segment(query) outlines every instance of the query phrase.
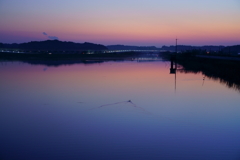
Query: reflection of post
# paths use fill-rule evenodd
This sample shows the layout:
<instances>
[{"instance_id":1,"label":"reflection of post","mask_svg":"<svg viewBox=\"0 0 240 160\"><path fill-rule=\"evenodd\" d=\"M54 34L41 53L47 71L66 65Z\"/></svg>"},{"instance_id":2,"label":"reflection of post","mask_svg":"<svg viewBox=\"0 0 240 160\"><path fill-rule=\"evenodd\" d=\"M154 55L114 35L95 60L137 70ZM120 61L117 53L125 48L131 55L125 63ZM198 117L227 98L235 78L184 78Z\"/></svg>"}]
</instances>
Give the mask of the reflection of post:
<instances>
[{"instance_id":1,"label":"reflection of post","mask_svg":"<svg viewBox=\"0 0 240 160\"><path fill-rule=\"evenodd\" d=\"M172 55L171 58L171 63L170 74L175 74L175 93L176 91L176 76L177 66L176 59L176 55Z\"/></svg>"},{"instance_id":2,"label":"reflection of post","mask_svg":"<svg viewBox=\"0 0 240 160\"><path fill-rule=\"evenodd\" d=\"M176 72L175 74L175 94L176 92Z\"/></svg>"},{"instance_id":3,"label":"reflection of post","mask_svg":"<svg viewBox=\"0 0 240 160\"><path fill-rule=\"evenodd\" d=\"M170 74L175 74L175 93L176 91L176 78L177 64L176 60L177 54L177 40L179 39L176 39L176 51L174 55L171 55L171 61Z\"/></svg>"},{"instance_id":4,"label":"reflection of post","mask_svg":"<svg viewBox=\"0 0 240 160\"><path fill-rule=\"evenodd\" d=\"M178 39L176 39L176 55L177 53L177 43Z\"/></svg>"},{"instance_id":5,"label":"reflection of post","mask_svg":"<svg viewBox=\"0 0 240 160\"><path fill-rule=\"evenodd\" d=\"M204 75L203 80L202 86L203 86L205 81L205 77Z\"/></svg>"}]
</instances>

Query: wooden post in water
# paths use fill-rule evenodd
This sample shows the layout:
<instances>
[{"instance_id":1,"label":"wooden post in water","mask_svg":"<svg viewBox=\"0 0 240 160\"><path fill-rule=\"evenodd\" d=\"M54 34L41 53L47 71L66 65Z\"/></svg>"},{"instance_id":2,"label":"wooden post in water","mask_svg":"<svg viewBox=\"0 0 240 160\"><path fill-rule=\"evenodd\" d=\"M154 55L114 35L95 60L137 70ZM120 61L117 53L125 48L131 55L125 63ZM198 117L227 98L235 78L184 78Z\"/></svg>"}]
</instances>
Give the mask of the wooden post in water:
<instances>
[{"instance_id":1,"label":"wooden post in water","mask_svg":"<svg viewBox=\"0 0 240 160\"><path fill-rule=\"evenodd\" d=\"M177 52L177 43L178 39L176 39L176 48L175 46L176 49L175 54L171 55L171 63L170 74L176 74L177 66L176 60Z\"/></svg>"},{"instance_id":2,"label":"wooden post in water","mask_svg":"<svg viewBox=\"0 0 240 160\"><path fill-rule=\"evenodd\" d=\"M176 72L176 62L175 64L176 59L174 55L172 55L171 58L171 63L170 74L175 74Z\"/></svg>"}]
</instances>

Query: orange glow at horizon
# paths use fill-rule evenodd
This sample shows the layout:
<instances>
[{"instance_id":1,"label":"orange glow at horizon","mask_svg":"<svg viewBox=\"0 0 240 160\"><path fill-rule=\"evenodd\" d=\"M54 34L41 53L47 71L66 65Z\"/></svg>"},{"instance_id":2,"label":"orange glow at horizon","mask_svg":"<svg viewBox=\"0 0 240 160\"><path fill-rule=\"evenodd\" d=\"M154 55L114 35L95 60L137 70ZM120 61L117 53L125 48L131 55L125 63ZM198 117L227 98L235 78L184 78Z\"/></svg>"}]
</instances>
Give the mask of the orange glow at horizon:
<instances>
[{"instance_id":1,"label":"orange glow at horizon","mask_svg":"<svg viewBox=\"0 0 240 160\"><path fill-rule=\"evenodd\" d=\"M0 42L9 41L13 43L17 40L17 42L23 41L36 40L43 40L47 38L42 35L42 32L45 32L52 36L59 37L59 40L65 41L84 42L86 41L105 45L117 43L147 45L171 45L173 40L177 37L180 39L182 44L195 45L209 45L213 44L226 45L230 44L235 45L240 43L240 20L239 4L234 0L225 1L221 0L205 1L186 1L188 0L174 2L164 1L158 1L152 0L154 3L142 1L138 1L137 6L135 1L130 0L127 6L125 2L115 1L110 2L106 1L101 2L94 0L97 5L93 5L86 1L84 6L82 2L69 2L70 7L65 5L59 6L54 9L45 7L49 5L49 2L43 0L40 4L38 1L35 5L28 3L23 3L15 2L19 4L12 7L13 12L9 12L8 7L12 5L10 2L4 2L5 7L0 8L0 18L3 23L0 24ZM28 9L24 4L28 4Z\"/></svg>"}]
</instances>

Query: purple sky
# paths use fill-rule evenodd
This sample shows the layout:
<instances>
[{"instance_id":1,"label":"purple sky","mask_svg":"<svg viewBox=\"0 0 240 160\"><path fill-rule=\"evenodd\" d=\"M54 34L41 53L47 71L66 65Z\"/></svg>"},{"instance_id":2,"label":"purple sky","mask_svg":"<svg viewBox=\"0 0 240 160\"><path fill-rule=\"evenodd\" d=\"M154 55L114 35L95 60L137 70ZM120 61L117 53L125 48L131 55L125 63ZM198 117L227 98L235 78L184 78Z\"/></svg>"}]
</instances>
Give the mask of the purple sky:
<instances>
[{"instance_id":1,"label":"purple sky","mask_svg":"<svg viewBox=\"0 0 240 160\"><path fill-rule=\"evenodd\" d=\"M58 39L62 41L70 41L83 43L84 41L107 45L117 44L151 46L152 45L158 46L174 44L176 37L179 39L179 44L188 45L233 45L240 44L240 0L183 0L179 1L167 0L130 0L126 1L120 0L64 0L8 0L0 0L0 42L7 43L16 43L32 41L40 41L50 39Z\"/></svg>"}]
</instances>

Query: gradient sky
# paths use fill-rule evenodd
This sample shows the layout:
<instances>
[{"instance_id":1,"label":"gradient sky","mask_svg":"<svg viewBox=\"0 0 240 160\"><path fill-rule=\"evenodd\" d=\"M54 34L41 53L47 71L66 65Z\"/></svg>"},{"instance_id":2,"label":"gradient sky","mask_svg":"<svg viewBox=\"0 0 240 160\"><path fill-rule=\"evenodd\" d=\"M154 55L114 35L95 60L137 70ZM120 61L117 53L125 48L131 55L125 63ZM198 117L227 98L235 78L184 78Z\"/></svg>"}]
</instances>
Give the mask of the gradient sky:
<instances>
[{"instance_id":1,"label":"gradient sky","mask_svg":"<svg viewBox=\"0 0 240 160\"><path fill-rule=\"evenodd\" d=\"M233 45L240 44L240 0L129 0L127 1L119 0L29 0L0 0L0 42L7 43L16 43L32 41L39 41L46 40L53 37L58 37L60 41L89 42L107 45L117 44L150 46L154 45L158 47L165 45L174 45L176 37L179 39L179 44L188 45ZM44 31L48 36L43 34Z\"/></svg>"}]
</instances>

